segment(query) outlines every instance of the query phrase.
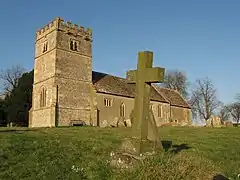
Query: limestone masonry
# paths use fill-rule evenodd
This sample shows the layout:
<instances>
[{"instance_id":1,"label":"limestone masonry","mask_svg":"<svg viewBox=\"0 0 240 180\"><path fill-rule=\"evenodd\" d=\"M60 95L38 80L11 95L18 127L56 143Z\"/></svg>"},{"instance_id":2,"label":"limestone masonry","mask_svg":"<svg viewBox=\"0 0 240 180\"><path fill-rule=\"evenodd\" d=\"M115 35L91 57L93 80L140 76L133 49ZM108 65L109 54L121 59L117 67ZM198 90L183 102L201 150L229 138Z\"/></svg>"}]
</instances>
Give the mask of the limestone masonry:
<instances>
[{"instance_id":1,"label":"limestone masonry","mask_svg":"<svg viewBox=\"0 0 240 180\"><path fill-rule=\"evenodd\" d=\"M129 124L130 114L134 106L135 84L129 84L127 79L118 77L103 73L92 71L92 30L84 28L80 26L66 22L60 18L57 18L36 32L35 62L34 65L34 79L32 101L32 107L29 113L29 127L44 127L67 126L79 125L83 123L94 126L117 126L118 122L123 121ZM180 125L190 125L192 122L191 108L180 94L176 91L159 87L153 85L151 89L151 105L158 127L165 124Z\"/></svg>"}]
</instances>

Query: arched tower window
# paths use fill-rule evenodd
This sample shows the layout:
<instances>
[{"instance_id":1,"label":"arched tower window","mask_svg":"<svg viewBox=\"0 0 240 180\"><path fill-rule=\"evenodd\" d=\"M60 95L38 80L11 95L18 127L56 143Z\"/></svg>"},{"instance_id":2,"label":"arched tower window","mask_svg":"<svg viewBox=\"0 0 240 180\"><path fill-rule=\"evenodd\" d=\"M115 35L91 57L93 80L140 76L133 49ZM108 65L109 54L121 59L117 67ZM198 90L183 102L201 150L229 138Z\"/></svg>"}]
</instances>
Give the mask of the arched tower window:
<instances>
[{"instance_id":1,"label":"arched tower window","mask_svg":"<svg viewBox=\"0 0 240 180\"><path fill-rule=\"evenodd\" d=\"M73 46L74 44L72 39L70 42L70 49L73 50L74 50Z\"/></svg>"},{"instance_id":2,"label":"arched tower window","mask_svg":"<svg viewBox=\"0 0 240 180\"><path fill-rule=\"evenodd\" d=\"M75 40L74 45L74 50L77 51L77 42Z\"/></svg>"},{"instance_id":3,"label":"arched tower window","mask_svg":"<svg viewBox=\"0 0 240 180\"><path fill-rule=\"evenodd\" d=\"M120 117L125 117L125 104L123 102L120 106Z\"/></svg>"},{"instance_id":4,"label":"arched tower window","mask_svg":"<svg viewBox=\"0 0 240 180\"><path fill-rule=\"evenodd\" d=\"M70 50L74 51L78 51L78 42L75 40L71 39L70 42Z\"/></svg>"},{"instance_id":5,"label":"arched tower window","mask_svg":"<svg viewBox=\"0 0 240 180\"><path fill-rule=\"evenodd\" d=\"M47 51L48 47L48 43L46 42L45 41L43 48L43 53Z\"/></svg>"},{"instance_id":6,"label":"arched tower window","mask_svg":"<svg viewBox=\"0 0 240 180\"><path fill-rule=\"evenodd\" d=\"M40 107L45 107L46 105L46 94L47 90L43 87L41 90L40 95Z\"/></svg>"}]
</instances>

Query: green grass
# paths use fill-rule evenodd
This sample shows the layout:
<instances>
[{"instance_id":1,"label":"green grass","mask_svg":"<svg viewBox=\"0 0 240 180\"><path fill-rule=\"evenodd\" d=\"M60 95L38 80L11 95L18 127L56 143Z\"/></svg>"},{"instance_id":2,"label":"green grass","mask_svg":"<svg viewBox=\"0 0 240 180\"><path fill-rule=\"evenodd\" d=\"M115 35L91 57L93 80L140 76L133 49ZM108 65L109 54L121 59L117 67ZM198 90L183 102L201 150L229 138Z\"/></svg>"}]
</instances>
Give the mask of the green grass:
<instances>
[{"instance_id":1,"label":"green grass","mask_svg":"<svg viewBox=\"0 0 240 180\"><path fill-rule=\"evenodd\" d=\"M217 174L221 174L228 177L235 176L240 172L240 128L215 128L163 127L159 129L161 140L171 141L174 146L165 153L159 154L152 159L147 159L135 169L132 171L123 171L110 168L107 162L110 158L110 152L117 150L120 145L123 138L130 135L130 128L107 128L73 127L71 128L57 128L29 129L19 128L15 129L5 128L0 128L0 179L45 179L49 180L60 179L98 179L102 180L107 179L169 179L173 180L182 179L186 180L201 179L212 179ZM171 153L171 150L176 149L175 145L183 145L190 148L183 149L177 153ZM77 172L72 169L73 165L83 170Z\"/></svg>"}]
</instances>

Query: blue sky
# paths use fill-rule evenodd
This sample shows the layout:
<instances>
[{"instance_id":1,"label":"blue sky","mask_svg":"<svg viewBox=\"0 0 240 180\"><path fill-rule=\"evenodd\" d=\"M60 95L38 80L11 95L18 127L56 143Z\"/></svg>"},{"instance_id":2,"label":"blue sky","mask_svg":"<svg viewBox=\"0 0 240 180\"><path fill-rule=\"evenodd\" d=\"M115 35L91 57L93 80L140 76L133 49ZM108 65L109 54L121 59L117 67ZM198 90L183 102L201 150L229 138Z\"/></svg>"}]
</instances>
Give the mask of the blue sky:
<instances>
[{"instance_id":1,"label":"blue sky","mask_svg":"<svg viewBox=\"0 0 240 180\"><path fill-rule=\"evenodd\" d=\"M185 0L168 0L170 1L156 0L147 1L139 0L123 0L119 1L109 0L74 0L70 1L64 0L45 0L37 1L27 0L21 1L17 0L1 1L0 12L1 23L0 34L1 69L9 67L13 64L20 64L29 70L33 68L34 60L34 51L35 31L58 16L77 24L92 28L93 30L93 69L119 76L124 76L127 70L136 68L137 56L137 51L150 50L154 52L154 65L164 67L168 70L177 69L185 72L192 83L198 78L202 78L207 76L213 80L214 84L218 90L218 95L221 100L225 102L231 102L236 93L240 92L240 82L238 81L240 64L240 0L234 0L229 1L223 0L203 0L199 1Z\"/></svg>"}]
</instances>

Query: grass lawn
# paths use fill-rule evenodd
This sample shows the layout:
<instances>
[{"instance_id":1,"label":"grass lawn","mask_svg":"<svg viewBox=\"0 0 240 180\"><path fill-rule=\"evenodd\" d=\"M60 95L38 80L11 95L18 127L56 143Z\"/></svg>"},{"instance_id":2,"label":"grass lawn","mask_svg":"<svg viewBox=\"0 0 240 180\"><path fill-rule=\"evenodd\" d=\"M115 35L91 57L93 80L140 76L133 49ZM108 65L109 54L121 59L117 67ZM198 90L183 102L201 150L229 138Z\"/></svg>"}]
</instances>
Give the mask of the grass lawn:
<instances>
[{"instance_id":1,"label":"grass lawn","mask_svg":"<svg viewBox=\"0 0 240 180\"><path fill-rule=\"evenodd\" d=\"M159 154L152 159L147 159L135 169L132 171L121 171L110 168L107 162L110 158L111 151L117 150L121 143L121 140L125 137L130 136L130 128L102 128L80 127L73 127L69 128L45 128L39 129L15 128L0 128L0 180L9 179L45 179L49 180L60 179L95 179L99 180L110 179L160 179L165 180L169 179L174 180L181 179L185 180L204 179L204 180L211 179L219 173L227 177L233 177L240 172L240 128L201 128L179 127L159 127L161 140L172 142L172 149L182 147L178 152L172 153L171 149L164 153ZM71 169L74 164L75 169ZM80 169L78 172L76 168Z\"/></svg>"}]
</instances>

